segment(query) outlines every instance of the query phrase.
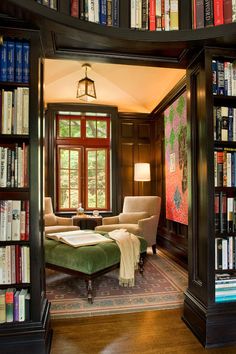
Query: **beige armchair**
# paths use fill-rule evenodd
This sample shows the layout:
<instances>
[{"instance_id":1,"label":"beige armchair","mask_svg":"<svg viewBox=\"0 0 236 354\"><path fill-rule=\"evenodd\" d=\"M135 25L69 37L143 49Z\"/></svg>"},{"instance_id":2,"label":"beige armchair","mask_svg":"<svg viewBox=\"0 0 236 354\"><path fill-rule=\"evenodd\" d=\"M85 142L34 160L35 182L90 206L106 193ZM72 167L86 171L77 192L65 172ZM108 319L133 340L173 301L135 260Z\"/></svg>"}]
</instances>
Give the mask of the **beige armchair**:
<instances>
[{"instance_id":1,"label":"beige armchair","mask_svg":"<svg viewBox=\"0 0 236 354\"><path fill-rule=\"evenodd\" d=\"M123 210L124 211L117 216L107 217L103 217L103 225L95 227L95 231L104 231L108 232L115 229L119 229L123 228L134 234L139 236L143 236L148 242L148 246L152 246L153 252L156 253L156 241L157 229L159 220L161 203L161 198L157 196L128 196L124 198Z\"/></svg>"},{"instance_id":2,"label":"beige armchair","mask_svg":"<svg viewBox=\"0 0 236 354\"><path fill-rule=\"evenodd\" d=\"M53 213L52 202L50 197L46 197L44 198L45 206L44 220L45 222L45 234L56 232L57 232L71 231L76 230L80 228L76 226L73 226L73 223L71 218L61 217L57 216Z\"/></svg>"}]
</instances>

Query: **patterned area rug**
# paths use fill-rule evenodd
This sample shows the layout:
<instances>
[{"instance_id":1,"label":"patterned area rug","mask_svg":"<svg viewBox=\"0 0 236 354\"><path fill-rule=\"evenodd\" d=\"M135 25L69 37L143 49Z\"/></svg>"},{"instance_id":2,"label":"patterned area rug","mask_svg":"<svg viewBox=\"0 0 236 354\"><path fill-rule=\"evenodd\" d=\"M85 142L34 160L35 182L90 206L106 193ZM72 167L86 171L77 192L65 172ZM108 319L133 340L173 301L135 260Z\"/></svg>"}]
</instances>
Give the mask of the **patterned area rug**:
<instances>
[{"instance_id":1,"label":"patterned area rug","mask_svg":"<svg viewBox=\"0 0 236 354\"><path fill-rule=\"evenodd\" d=\"M95 291L94 304L89 304L87 300L85 281L72 276L50 270L46 270L47 297L51 303L51 318L58 318L92 316L132 312L160 309L167 309L181 307L183 304L183 293L187 286L187 272L159 251L155 256L148 250L143 276L136 272L136 283L134 288L126 288L120 287L118 283L119 269L113 271L94 280L93 286Z\"/></svg>"}]
</instances>

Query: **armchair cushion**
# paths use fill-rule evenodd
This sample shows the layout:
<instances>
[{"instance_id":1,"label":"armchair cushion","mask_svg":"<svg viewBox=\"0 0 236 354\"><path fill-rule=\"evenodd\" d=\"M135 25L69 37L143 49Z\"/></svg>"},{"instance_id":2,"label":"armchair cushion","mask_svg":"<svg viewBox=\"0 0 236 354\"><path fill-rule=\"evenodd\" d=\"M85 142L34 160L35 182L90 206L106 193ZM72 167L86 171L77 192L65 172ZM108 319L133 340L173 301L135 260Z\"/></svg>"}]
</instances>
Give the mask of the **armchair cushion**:
<instances>
[{"instance_id":1,"label":"armchair cushion","mask_svg":"<svg viewBox=\"0 0 236 354\"><path fill-rule=\"evenodd\" d=\"M119 223L137 224L140 219L143 219L149 217L149 214L146 212L128 212L124 213L120 213L119 216Z\"/></svg>"},{"instance_id":2,"label":"armchair cushion","mask_svg":"<svg viewBox=\"0 0 236 354\"><path fill-rule=\"evenodd\" d=\"M57 224L57 219L55 215L51 213L49 214L45 214L44 217L45 222L45 226L52 226Z\"/></svg>"}]
</instances>

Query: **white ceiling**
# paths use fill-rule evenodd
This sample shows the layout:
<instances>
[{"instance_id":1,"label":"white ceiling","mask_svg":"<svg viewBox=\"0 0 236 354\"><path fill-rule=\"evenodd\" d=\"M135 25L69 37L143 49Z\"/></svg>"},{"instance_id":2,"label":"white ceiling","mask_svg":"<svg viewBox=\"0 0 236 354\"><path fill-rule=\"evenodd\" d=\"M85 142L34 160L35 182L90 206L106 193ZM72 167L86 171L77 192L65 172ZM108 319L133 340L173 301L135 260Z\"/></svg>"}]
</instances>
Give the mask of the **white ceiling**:
<instances>
[{"instance_id":1,"label":"white ceiling","mask_svg":"<svg viewBox=\"0 0 236 354\"><path fill-rule=\"evenodd\" d=\"M169 92L185 74L185 70L177 69L124 65L101 63L90 63L92 67L88 73L88 77L95 81L97 99L92 103L117 106L119 111L124 112L137 112L150 113L156 106ZM76 91L77 81L81 79L86 75L82 66L85 62L70 60L59 60L45 59L45 104L63 102L84 103L76 98Z\"/></svg>"}]
</instances>

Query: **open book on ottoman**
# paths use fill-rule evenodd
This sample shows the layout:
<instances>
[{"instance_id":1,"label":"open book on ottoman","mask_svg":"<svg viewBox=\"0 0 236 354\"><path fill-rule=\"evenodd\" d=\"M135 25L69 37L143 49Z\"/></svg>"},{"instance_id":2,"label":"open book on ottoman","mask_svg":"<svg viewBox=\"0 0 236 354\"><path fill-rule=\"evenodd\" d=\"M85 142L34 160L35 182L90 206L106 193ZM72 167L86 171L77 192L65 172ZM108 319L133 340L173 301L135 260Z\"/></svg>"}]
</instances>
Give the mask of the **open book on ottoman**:
<instances>
[{"instance_id":1,"label":"open book on ottoman","mask_svg":"<svg viewBox=\"0 0 236 354\"><path fill-rule=\"evenodd\" d=\"M91 245L95 245L102 242L112 242L113 240L106 237L100 234L87 230L88 231L82 230L74 230L76 231L72 231L53 233L47 234L46 237L54 240L62 242L74 247L78 247Z\"/></svg>"}]
</instances>

